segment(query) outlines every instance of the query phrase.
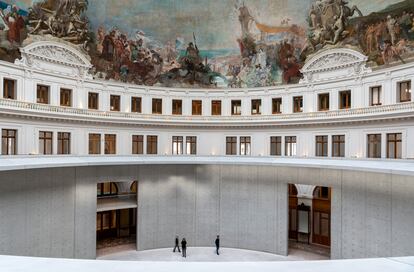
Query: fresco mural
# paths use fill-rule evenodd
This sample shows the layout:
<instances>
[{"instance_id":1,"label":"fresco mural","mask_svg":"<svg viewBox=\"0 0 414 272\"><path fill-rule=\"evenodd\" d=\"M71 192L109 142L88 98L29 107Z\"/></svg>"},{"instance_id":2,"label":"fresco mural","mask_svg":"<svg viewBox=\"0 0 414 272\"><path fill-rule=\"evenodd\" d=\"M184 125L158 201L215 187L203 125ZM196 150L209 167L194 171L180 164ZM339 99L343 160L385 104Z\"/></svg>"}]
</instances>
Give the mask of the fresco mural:
<instances>
[{"instance_id":1,"label":"fresco mural","mask_svg":"<svg viewBox=\"0 0 414 272\"><path fill-rule=\"evenodd\" d=\"M94 67L91 72L95 78L120 81L151 86L206 88L230 87L234 88L271 86L281 84L297 83L302 76L300 70L308 58L321 50L339 47L353 48L367 55L371 66L392 65L410 61L414 56L414 0L225 0L219 1L175 0L0 0L0 60L13 61L19 57L19 48L36 40L55 40L73 44L89 56Z\"/></svg>"}]
</instances>

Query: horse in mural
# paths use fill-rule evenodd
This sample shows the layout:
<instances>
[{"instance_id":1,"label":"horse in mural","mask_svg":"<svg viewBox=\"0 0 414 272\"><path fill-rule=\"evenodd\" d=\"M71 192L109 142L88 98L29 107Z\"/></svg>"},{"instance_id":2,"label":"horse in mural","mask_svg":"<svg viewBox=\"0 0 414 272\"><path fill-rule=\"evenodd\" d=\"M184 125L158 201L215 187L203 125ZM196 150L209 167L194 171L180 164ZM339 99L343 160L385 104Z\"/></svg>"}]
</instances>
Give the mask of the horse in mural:
<instances>
[{"instance_id":1,"label":"horse in mural","mask_svg":"<svg viewBox=\"0 0 414 272\"><path fill-rule=\"evenodd\" d=\"M341 18L341 12L344 19L345 17L345 21L352 17L357 13L358 15L362 17L363 15L361 11L359 10L357 6L355 6L349 7L346 2L340 0L338 1L334 1L333 3L327 4L323 7L321 12L320 13L320 18L321 24L324 28L328 29L332 27L332 26L335 22L336 18Z\"/></svg>"}]
</instances>

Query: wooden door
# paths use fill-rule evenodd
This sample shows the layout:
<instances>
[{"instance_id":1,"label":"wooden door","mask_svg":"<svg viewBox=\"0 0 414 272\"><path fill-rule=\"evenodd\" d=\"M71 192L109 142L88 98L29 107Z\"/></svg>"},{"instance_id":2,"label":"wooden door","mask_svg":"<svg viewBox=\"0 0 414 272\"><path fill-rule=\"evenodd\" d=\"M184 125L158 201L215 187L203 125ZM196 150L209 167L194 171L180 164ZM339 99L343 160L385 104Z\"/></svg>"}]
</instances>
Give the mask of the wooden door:
<instances>
[{"instance_id":1,"label":"wooden door","mask_svg":"<svg viewBox=\"0 0 414 272\"><path fill-rule=\"evenodd\" d=\"M296 239L298 238L297 227L298 215L297 208L298 204L297 191L296 186L292 184L289 184L289 239Z\"/></svg>"},{"instance_id":2,"label":"wooden door","mask_svg":"<svg viewBox=\"0 0 414 272\"><path fill-rule=\"evenodd\" d=\"M316 187L313 195L312 208L313 211L312 216L313 223L312 226L312 243L318 244L326 246L330 246L331 234L331 189L327 187Z\"/></svg>"}]
</instances>

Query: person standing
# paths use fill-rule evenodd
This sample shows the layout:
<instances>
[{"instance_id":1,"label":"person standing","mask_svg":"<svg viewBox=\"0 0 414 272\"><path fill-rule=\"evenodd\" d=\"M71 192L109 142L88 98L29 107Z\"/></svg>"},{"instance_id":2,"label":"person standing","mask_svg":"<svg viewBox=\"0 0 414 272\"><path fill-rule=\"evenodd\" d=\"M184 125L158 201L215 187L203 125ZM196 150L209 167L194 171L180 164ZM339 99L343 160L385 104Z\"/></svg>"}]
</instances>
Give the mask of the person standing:
<instances>
[{"instance_id":1,"label":"person standing","mask_svg":"<svg viewBox=\"0 0 414 272\"><path fill-rule=\"evenodd\" d=\"M182 251L182 255L185 259L186 257L187 242L185 238L183 238L181 242Z\"/></svg>"},{"instance_id":2,"label":"person standing","mask_svg":"<svg viewBox=\"0 0 414 272\"><path fill-rule=\"evenodd\" d=\"M175 252L177 248L178 250L178 252L181 253L179 245L179 236L176 236L175 241L175 246L173 250L173 252Z\"/></svg>"},{"instance_id":3,"label":"person standing","mask_svg":"<svg viewBox=\"0 0 414 272\"><path fill-rule=\"evenodd\" d=\"M217 237L215 241L216 249L216 254L219 255L220 242L220 238L218 234Z\"/></svg>"}]
</instances>

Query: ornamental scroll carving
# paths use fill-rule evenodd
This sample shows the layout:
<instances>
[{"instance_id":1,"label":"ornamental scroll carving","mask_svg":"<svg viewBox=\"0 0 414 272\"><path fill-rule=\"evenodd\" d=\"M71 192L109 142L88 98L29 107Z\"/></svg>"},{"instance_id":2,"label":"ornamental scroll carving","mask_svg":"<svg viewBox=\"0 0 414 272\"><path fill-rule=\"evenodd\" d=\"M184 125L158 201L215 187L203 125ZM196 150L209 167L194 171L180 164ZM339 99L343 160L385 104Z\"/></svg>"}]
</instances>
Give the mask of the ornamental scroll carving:
<instances>
[{"instance_id":1,"label":"ornamental scroll carving","mask_svg":"<svg viewBox=\"0 0 414 272\"><path fill-rule=\"evenodd\" d=\"M313 56L304 66L301 71L304 76L300 83L310 83L325 80L340 78L360 76L371 71L370 69L366 67L367 57L359 52L351 49L343 48L338 48L336 49L331 49L323 51Z\"/></svg>"},{"instance_id":2,"label":"ornamental scroll carving","mask_svg":"<svg viewBox=\"0 0 414 272\"><path fill-rule=\"evenodd\" d=\"M92 66L88 58L83 53L69 45L64 44L62 43L46 41L36 42L20 49L22 58L14 62L17 64L29 68L47 71L47 72L84 78L89 78L91 77L88 72Z\"/></svg>"}]
</instances>

